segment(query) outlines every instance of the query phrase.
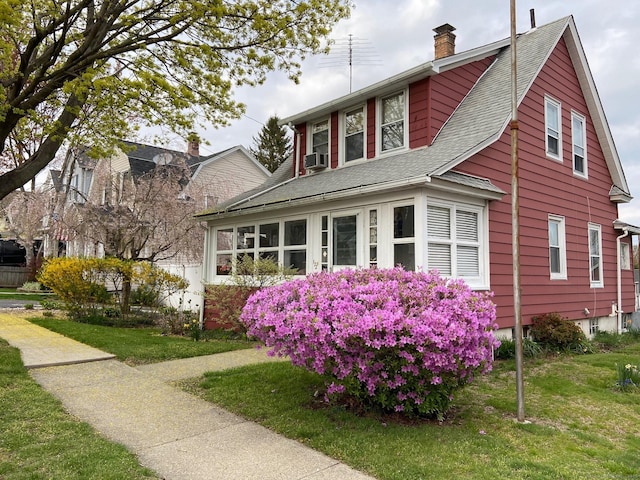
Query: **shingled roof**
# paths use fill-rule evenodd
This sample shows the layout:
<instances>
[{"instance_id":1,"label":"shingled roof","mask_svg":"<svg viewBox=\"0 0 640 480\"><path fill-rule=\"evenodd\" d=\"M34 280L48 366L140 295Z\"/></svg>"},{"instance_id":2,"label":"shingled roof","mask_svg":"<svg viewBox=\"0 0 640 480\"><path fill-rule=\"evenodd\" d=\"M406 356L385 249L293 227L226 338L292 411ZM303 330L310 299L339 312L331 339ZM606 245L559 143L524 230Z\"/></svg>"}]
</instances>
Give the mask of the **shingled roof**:
<instances>
[{"instance_id":1,"label":"shingled roof","mask_svg":"<svg viewBox=\"0 0 640 480\"><path fill-rule=\"evenodd\" d=\"M276 209L284 205L292 205L304 203L317 196L356 195L364 190L396 188L404 183L451 182L468 186L485 192L488 199L505 193L486 179L480 179L452 171L457 165L497 140L507 127L511 112L510 70L511 66L509 39L485 47L454 55L444 60L450 65L474 61L474 55L488 54L490 47L497 50L495 59L441 129L431 146L406 151L382 158L290 179L276 174L259 188L241 195L202 215L231 216L255 208ZM573 17L566 17L517 36L518 100L522 100L561 37L567 33L569 49L579 64L577 70L584 89L588 90L586 97L601 142L607 144L604 149L617 193L629 196L629 191L602 109L575 27ZM434 74L444 64L442 59L421 65L420 69L408 71L405 79ZM365 95L356 91L354 94L313 109L305 114L337 109ZM280 168L288 168L289 177L292 171L292 161ZM376 90L370 87L365 89L367 96ZM282 184L273 183L282 178Z\"/></svg>"}]
</instances>

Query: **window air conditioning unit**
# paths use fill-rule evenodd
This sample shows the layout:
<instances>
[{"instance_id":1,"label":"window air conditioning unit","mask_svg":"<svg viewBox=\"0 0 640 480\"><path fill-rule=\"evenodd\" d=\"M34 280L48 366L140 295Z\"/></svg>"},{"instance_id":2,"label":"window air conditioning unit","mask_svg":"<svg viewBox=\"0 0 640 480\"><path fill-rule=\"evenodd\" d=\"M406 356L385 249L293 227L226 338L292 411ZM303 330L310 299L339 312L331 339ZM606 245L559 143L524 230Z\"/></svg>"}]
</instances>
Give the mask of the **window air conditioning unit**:
<instances>
[{"instance_id":1,"label":"window air conditioning unit","mask_svg":"<svg viewBox=\"0 0 640 480\"><path fill-rule=\"evenodd\" d=\"M328 166L329 156L330 155L321 153L315 152L311 154L305 155L305 159L304 163L305 169L312 170L317 170L329 167Z\"/></svg>"}]
</instances>

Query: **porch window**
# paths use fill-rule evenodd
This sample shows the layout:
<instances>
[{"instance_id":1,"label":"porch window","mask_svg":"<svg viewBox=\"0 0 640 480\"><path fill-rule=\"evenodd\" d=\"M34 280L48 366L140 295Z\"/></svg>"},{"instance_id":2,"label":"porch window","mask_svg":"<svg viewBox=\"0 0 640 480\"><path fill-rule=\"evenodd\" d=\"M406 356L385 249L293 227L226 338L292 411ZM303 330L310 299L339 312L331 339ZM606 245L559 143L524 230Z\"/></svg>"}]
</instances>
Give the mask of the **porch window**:
<instances>
[{"instance_id":1,"label":"porch window","mask_svg":"<svg viewBox=\"0 0 640 480\"><path fill-rule=\"evenodd\" d=\"M586 143L585 118L577 113L572 112L572 144L573 166L573 173L579 176L587 177Z\"/></svg>"},{"instance_id":2,"label":"porch window","mask_svg":"<svg viewBox=\"0 0 640 480\"><path fill-rule=\"evenodd\" d=\"M394 254L394 265L401 265L407 270L415 270L415 231L414 208L413 204L404 206L398 206L393 209L394 216L393 220L394 224L393 248Z\"/></svg>"},{"instance_id":3,"label":"porch window","mask_svg":"<svg viewBox=\"0 0 640 480\"><path fill-rule=\"evenodd\" d=\"M333 266L357 266L357 215L349 215L347 216L334 217L332 220L332 228Z\"/></svg>"},{"instance_id":4,"label":"porch window","mask_svg":"<svg viewBox=\"0 0 640 480\"><path fill-rule=\"evenodd\" d=\"M369 264L370 268L375 268L378 264L378 209L373 209L369 211L368 222L368 229L369 237L368 235L369 255Z\"/></svg>"},{"instance_id":5,"label":"porch window","mask_svg":"<svg viewBox=\"0 0 640 480\"><path fill-rule=\"evenodd\" d=\"M545 98L545 131L546 155L556 160L562 160L561 124L561 107L559 103L549 98Z\"/></svg>"},{"instance_id":6,"label":"porch window","mask_svg":"<svg viewBox=\"0 0 640 480\"><path fill-rule=\"evenodd\" d=\"M603 268L601 250L602 252L601 233L601 226L597 224L589 224L588 228L589 248L590 280L591 288L604 287L602 273Z\"/></svg>"},{"instance_id":7,"label":"porch window","mask_svg":"<svg viewBox=\"0 0 640 480\"><path fill-rule=\"evenodd\" d=\"M480 211L455 205L441 205L433 204L427 206L428 269L438 270L441 275L446 276L468 278L477 278L481 276L480 267L481 250L480 239Z\"/></svg>"},{"instance_id":8,"label":"porch window","mask_svg":"<svg viewBox=\"0 0 640 480\"><path fill-rule=\"evenodd\" d=\"M307 227L306 220L302 219L300 220L284 221L284 237L283 264L285 268L296 268L298 274L306 274L306 255Z\"/></svg>"},{"instance_id":9,"label":"porch window","mask_svg":"<svg viewBox=\"0 0 640 480\"><path fill-rule=\"evenodd\" d=\"M232 270L233 246L233 228L217 229L216 238L216 275L230 275Z\"/></svg>"},{"instance_id":10,"label":"porch window","mask_svg":"<svg viewBox=\"0 0 640 480\"><path fill-rule=\"evenodd\" d=\"M380 104L381 108L380 129L380 134L381 142L380 147L381 153L399 148L404 147L405 143L405 93L401 92L381 99Z\"/></svg>"},{"instance_id":11,"label":"porch window","mask_svg":"<svg viewBox=\"0 0 640 480\"><path fill-rule=\"evenodd\" d=\"M628 243L620 243L620 261L621 269L629 270L631 269L630 252L630 247Z\"/></svg>"}]
</instances>

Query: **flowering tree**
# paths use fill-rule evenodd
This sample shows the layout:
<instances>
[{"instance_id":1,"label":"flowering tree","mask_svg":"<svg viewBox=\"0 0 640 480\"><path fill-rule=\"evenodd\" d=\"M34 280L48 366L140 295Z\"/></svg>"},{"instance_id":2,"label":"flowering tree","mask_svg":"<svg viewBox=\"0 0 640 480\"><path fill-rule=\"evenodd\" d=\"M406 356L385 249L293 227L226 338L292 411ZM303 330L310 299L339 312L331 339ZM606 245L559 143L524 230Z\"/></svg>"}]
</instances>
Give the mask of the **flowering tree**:
<instances>
[{"instance_id":1,"label":"flowering tree","mask_svg":"<svg viewBox=\"0 0 640 480\"><path fill-rule=\"evenodd\" d=\"M366 407L442 418L450 406L453 391L472 381L475 374L489 372L492 362L492 349L500 344L493 336L495 328L495 307L488 294L472 292L461 280L447 280L434 273L409 272L397 268L347 271L331 274L323 272L259 291L249 298L241 317L247 328L248 335L256 337L272 349L270 354L290 357L293 364L328 377L327 400L338 395L347 395Z\"/></svg>"}]
</instances>

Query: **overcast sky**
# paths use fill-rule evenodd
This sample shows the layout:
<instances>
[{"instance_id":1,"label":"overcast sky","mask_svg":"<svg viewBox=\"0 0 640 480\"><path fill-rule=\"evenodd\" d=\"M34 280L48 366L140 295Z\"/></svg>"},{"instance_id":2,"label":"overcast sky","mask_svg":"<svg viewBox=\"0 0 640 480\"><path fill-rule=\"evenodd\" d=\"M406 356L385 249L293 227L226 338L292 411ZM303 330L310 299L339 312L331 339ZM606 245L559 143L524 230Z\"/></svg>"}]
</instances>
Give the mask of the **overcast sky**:
<instances>
[{"instance_id":1,"label":"overcast sky","mask_svg":"<svg viewBox=\"0 0 640 480\"><path fill-rule=\"evenodd\" d=\"M332 37L343 45L351 34L353 38L353 91L433 59L433 28L448 22L456 28L456 51L462 51L508 37L510 33L510 0L358 0L350 18L337 24ZM538 27L567 15L573 15L623 165L631 192L636 198L629 204L620 206L620 218L640 227L640 0L517 0L517 32L522 33L530 28L530 9L534 8ZM248 105L246 115L230 127L199 133L212 144L201 148L204 155L236 145L251 146L263 123L274 113L283 118L349 93L349 70L346 58L338 49L327 57L315 57L304 62L301 83L296 86L282 75L272 74L264 86L237 91L236 98Z\"/></svg>"}]
</instances>

